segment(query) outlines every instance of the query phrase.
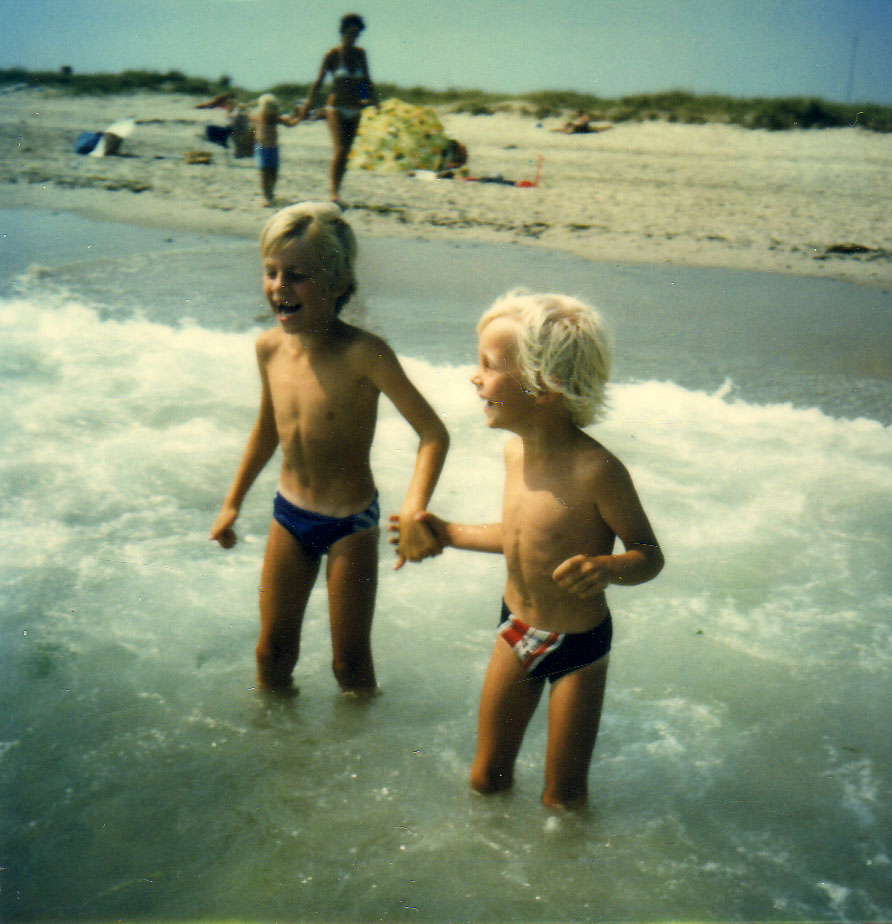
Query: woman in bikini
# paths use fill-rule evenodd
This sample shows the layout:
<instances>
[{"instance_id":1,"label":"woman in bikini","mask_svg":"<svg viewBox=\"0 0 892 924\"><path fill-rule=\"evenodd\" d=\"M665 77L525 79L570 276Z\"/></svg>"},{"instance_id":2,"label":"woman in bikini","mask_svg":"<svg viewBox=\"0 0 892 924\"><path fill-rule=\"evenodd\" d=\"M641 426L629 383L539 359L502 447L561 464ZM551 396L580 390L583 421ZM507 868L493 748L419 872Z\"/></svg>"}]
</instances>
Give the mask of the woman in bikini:
<instances>
[{"instance_id":1,"label":"woman in bikini","mask_svg":"<svg viewBox=\"0 0 892 924\"><path fill-rule=\"evenodd\" d=\"M341 18L340 27L341 43L328 51L323 58L319 73L307 96L305 103L296 113L295 124L306 118L312 108L318 90L330 73L332 80L331 91L326 101L325 112L333 144L333 154L330 171L330 199L339 204L339 191L349 155L359 124L362 109L368 105L378 105L377 94L369 73L365 52L355 44L365 25L363 19L355 14L348 14Z\"/></svg>"}]
</instances>

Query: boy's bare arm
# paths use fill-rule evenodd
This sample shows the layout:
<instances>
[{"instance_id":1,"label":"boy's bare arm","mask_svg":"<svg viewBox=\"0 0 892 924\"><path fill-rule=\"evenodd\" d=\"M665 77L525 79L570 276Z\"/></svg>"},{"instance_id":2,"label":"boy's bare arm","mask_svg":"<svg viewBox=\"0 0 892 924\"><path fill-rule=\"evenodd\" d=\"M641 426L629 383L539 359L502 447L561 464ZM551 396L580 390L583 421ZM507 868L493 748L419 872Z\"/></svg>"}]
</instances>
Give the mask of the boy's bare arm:
<instances>
[{"instance_id":1,"label":"boy's bare arm","mask_svg":"<svg viewBox=\"0 0 892 924\"><path fill-rule=\"evenodd\" d=\"M418 561L440 551L428 530L415 520L415 514L425 509L432 495L442 470L449 444L448 432L430 405L410 381L390 348L380 340L372 346L371 372L370 376L377 388L391 400L397 410L417 433L419 444L413 474L399 513L398 554L397 569L405 560Z\"/></svg>"},{"instance_id":2,"label":"boy's bare arm","mask_svg":"<svg viewBox=\"0 0 892 924\"><path fill-rule=\"evenodd\" d=\"M608 555L575 555L561 563L551 576L562 587L582 599L603 593L609 584L635 585L647 582L658 575L664 564L664 558L656 537L635 489L629 473L619 461L612 457L605 464L597 480L596 500L599 512L605 522L624 545L625 552Z\"/></svg>"},{"instance_id":3,"label":"boy's bare arm","mask_svg":"<svg viewBox=\"0 0 892 924\"><path fill-rule=\"evenodd\" d=\"M262 386L260 407L257 418L250 433L239 467L227 493L220 511L209 533L209 539L218 542L225 548L234 547L237 537L232 527L239 513L243 500L254 481L275 452L278 445L278 439L270 390L261 348L258 343L258 357Z\"/></svg>"},{"instance_id":4,"label":"boy's bare arm","mask_svg":"<svg viewBox=\"0 0 892 924\"><path fill-rule=\"evenodd\" d=\"M459 549L499 554L503 554L502 523L484 524L465 524L443 521L426 511L422 514L423 522L430 524L432 520L437 521L437 525L431 527L438 538L442 537L443 544Z\"/></svg>"},{"instance_id":5,"label":"boy's bare arm","mask_svg":"<svg viewBox=\"0 0 892 924\"><path fill-rule=\"evenodd\" d=\"M445 547L453 547L459 549L503 554L502 523L472 525L455 523L444 520L426 509L415 514L414 521L427 529L436 541L436 551L431 554L439 554ZM400 528L400 518L396 515L390 515L388 528L392 535L391 544L398 544Z\"/></svg>"}]
</instances>

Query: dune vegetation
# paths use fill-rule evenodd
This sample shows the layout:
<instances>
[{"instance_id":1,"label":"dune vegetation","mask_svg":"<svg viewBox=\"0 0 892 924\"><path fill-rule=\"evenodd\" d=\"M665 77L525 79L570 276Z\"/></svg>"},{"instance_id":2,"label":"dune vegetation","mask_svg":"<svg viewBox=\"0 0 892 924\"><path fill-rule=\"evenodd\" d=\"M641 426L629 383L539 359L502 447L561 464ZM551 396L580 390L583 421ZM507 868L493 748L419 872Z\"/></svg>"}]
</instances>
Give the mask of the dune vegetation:
<instances>
[{"instance_id":1,"label":"dune vegetation","mask_svg":"<svg viewBox=\"0 0 892 924\"><path fill-rule=\"evenodd\" d=\"M377 84L381 98L395 96L410 103L440 107L446 110L484 116L508 109L537 119L563 117L580 110L599 120L615 123L659 120L685 124L721 123L771 131L856 126L875 132L892 132L892 107L869 103L839 103L812 97L747 98L673 90L608 99L572 91L547 90L509 96L471 89L432 90L421 86L405 87L387 83ZM112 74L75 74L66 68L59 71L29 71L22 68L0 69L0 86L6 89L30 87L52 92L78 95L153 92L211 97L227 90L243 100L253 100L260 92L271 91L288 104L304 99L309 88L309 83L288 83L258 90L234 86L226 75L214 80L186 75L178 71L161 72L133 70Z\"/></svg>"}]
</instances>

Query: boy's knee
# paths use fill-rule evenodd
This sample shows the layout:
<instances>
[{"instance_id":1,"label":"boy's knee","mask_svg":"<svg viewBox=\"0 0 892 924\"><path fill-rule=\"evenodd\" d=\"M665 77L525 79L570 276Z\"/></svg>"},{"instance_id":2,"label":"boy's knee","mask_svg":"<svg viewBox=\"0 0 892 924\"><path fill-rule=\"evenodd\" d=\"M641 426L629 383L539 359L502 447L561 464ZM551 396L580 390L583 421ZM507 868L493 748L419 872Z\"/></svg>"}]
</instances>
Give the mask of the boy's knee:
<instances>
[{"instance_id":1,"label":"boy's knee","mask_svg":"<svg viewBox=\"0 0 892 924\"><path fill-rule=\"evenodd\" d=\"M258 640L255 649L255 657L266 662L278 662L292 660L296 663L298 655L298 646L292 638L278 637L274 634L263 634Z\"/></svg>"}]
</instances>

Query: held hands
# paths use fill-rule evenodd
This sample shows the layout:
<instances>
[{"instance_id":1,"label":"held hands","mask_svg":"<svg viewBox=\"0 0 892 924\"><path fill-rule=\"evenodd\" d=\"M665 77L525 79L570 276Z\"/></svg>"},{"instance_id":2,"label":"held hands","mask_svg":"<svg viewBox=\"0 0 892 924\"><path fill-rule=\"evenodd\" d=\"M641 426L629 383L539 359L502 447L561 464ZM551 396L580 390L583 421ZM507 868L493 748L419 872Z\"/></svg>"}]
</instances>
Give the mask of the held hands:
<instances>
[{"instance_id":1,"label":"held hands","mask_svg":"<svg viewBox=\"0 0 892 924\"><path fill-rule=\"evenodd\" d=\"M223 549L230 549L234 547L237 541L237 535L232 527L238 515L238 510L230 507L224 507L221 511L211 528L208 538L211 541L217 541Z\"/></svg>"},{"instance_id":2,"label":"held hands","mask_svg":"<svg viewBox=\"0 0 892 924\"><path fill-rule=\"evenodd\" d=\"M609 566L610 556L589 556L580 554L571 557L560 564L552 574L553 580L566 591L582 599L590 598L602 593L612 581L612 575Z\"/></svg>"},{"instance_id":3,"label":"held hands","mask_svg":"<svg viewBox=\"0 0 892 924\"><path fill-rule=\"evenodd\" d=\"M389 516L388 531L390 535L390 544L396 546L397 561L393 570L400 570L406 561L419 562L426 558L440 555L447 544L444 521L427 511L420 511L411 516L393 514Z\"/></svg>"},{"instance_id":4,"label":"held hands","mask_svg":"<svg viewBox=\"0 0 892 924\"><path fill-rule=\"evenodd\" d=\"M406 520L397 514L390 515L388 527L391 545L397 546L397 562L393 570L399 570L407 561L418 562L425 558L440 555L446 547L452 545L449 536L449 523L423 509ZM565 560L552 572L552 579L566 591L581 599L587 599L603 593L609 584L613 583L611 564L613 555L591 556L580 554Z\"/></svg>"}]
</instances>

